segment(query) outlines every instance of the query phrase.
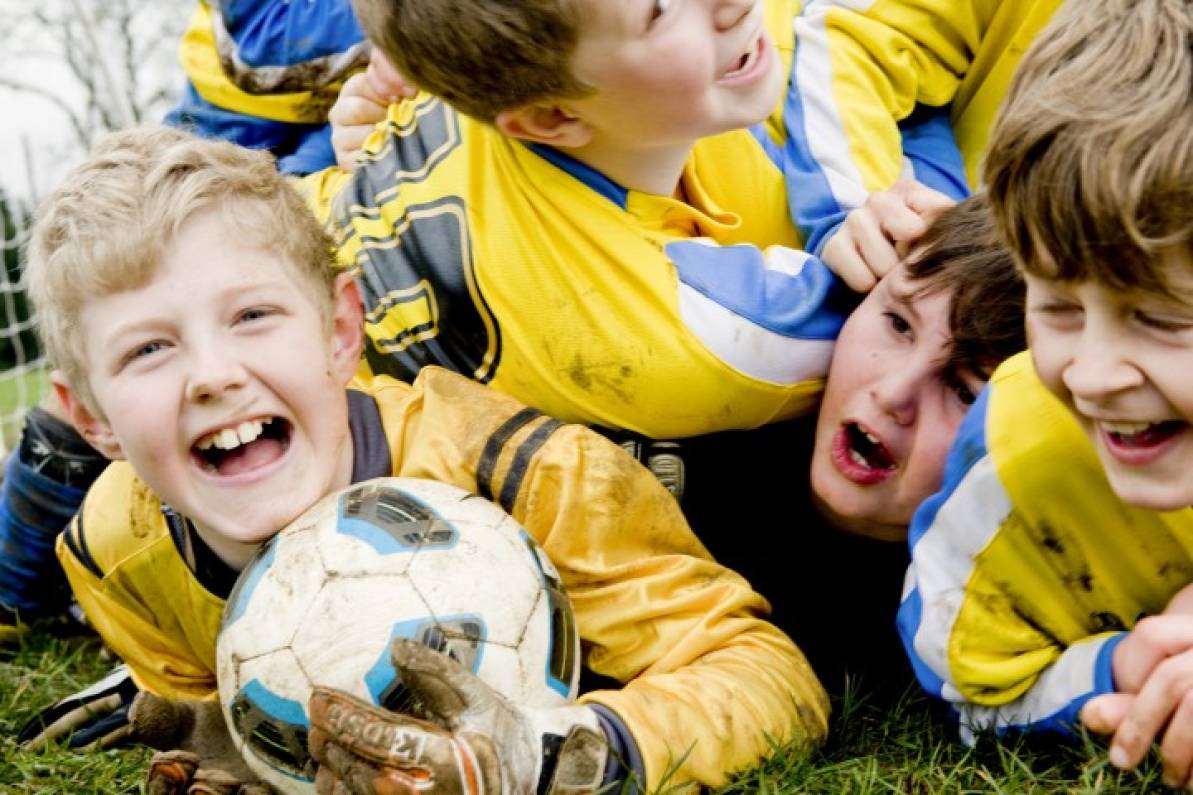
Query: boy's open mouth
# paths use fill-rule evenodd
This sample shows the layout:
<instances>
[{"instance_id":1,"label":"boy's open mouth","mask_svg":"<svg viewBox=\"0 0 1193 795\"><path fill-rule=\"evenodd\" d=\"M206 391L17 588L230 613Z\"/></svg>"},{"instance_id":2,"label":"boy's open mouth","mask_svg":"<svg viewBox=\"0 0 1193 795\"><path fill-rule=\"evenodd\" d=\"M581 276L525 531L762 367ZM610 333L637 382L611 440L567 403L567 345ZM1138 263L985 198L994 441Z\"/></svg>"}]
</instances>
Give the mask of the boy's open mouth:
<instances>
[{"instance_id":1,"label":"boy's open mouth","mask_svg":"<svg viewBox=\"0 0 1193 795\"><path fill-rule=\"evenodd\" d=\"M758 36L753 42L749 50L741 55L730 70L721 75L721 79L732 79L741 75L749 72L760 56L763 42L763 36Z\"/></svg>"},{"instance_id":2,"label":"boy's open mouth","mask_svg":"<svg viewBox=\"0 0 1193 795\"><path fill-rule=\"evenodd\" d=\"M223 476L233 476L264 466L281 457L288 447L292 430L289 422L279 417L267 417L245 421L234 427L225 428L202 437L192 446L191 454L205 471Z\"/></svg>"},{"instance_id":3,"label":"boy's open mouth","mask_svg":"<svg viewBox=\"0 0 1193 795\"><path fill-rule=\"evenodd\" d=\"M871 485L884 481L896 472L897 464L893 455L878 438L856 422L845 422L834 437L831 454L838 470L847 478L861 485Z\"/></svg>"},{"instance_id":4,"label":"boy's open mouth","mask_svg":"<svg viewBox=\"0 0 1193 795\"><path fill-rule=\"evenodd\" d=\"M849 454L854 463L873 469L895 469L895 461L885 446L874 436L865 430L857 423L847 423L845 427L849 444Z\"/></svg>"},{"instance_id":5,"label":"boy's open mouth","mask_svg":"<svg viewBox=\"0 0 1193 795\"><path fill-rule=\"evenodd\" d=\"M1184 430L1189 424L1183 420L1171 420L1156 422L1127 422L1102 420L1099 424L1115 445L1126 448L1146 448L1161 444Z\"/></svg>"}]
</instances>

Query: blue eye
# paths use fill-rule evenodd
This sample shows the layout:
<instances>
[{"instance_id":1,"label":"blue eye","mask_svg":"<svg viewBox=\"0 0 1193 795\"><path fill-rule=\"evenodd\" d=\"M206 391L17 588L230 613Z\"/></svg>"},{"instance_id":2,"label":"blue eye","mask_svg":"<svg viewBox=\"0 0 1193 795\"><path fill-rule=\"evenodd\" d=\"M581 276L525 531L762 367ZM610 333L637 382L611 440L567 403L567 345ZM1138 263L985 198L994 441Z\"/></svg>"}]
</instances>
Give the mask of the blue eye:
<instances>
[{"instance_id":1,"label":"blue eye","mask_svg":"<svg viewBox=\"0 0 1193 795\"><path fill-rule=\"evenodd\" d=\"M128 350L119 360L119 369L123 371L123 368L136 362L153 356L167 347L164 341L156 340L150 342L144 343Z\"/></svg>"},{"instance_id":2,"label":"blue eye","mask_svg":"<svg viewBox=\"0 0 1193 795\"><path fill-rule=\"evenodd\" d=\"M152 354L162 349L165 345L157 340L140 346L131 352L129 359L141 358Z\"/></svg>"},{"instance_id":3,"label":"blue eye","mask_svg":"<svg viewBox=\"0 0 1193 795\"><path fill-rule=\"evenodd\" d=\"M271 312L265 308L259 307L254 307L241 312L237 318L238 322L249 322L269 316Z\"/></svg>"}]
</instances>

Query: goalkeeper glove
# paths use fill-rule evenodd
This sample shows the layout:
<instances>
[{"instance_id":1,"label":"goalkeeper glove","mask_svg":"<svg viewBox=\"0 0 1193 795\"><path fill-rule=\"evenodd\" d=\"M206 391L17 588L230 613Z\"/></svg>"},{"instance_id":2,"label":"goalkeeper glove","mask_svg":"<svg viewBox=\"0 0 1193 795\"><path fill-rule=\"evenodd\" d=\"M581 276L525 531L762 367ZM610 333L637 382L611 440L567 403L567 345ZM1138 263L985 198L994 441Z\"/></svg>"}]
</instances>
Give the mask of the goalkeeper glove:
<instances>
[{"instance_id":1,"label":"goalkeeper glove","mask_svg":"<svg viewBox=\"0 0 1193 795\"><path fill-rule=\"evenodd\" d=\"M309 742L312 755L320 765L316 781L318 793L356 793L360 795L384 795L429 790L476 795L483 793L540 793L547 795L596 792L602 784L610 750L595 713L587 707L572 705L553 708L529 708L512 703L450 658L416 642L398 638L390 649L396 671L410 694L417 716L390 712L339 691L316 687L309 704L312 728Z\"/></svg>"},{"instance_id":2,"label":"goalkeeper glove","mask_svg":"<svg viewBox=\"0 0 1193 795\"><path fill-rule=\"evenodd\" d=\"M18 742L29 749L37 749L50 742L65 741L70 748L106 748L116 746L127 740L129 732L129 708L138 690L125 665L119 665L101 680L79 692L62 700L38 713L24 725L17 737Z\"/></svg>"}]
</instances>

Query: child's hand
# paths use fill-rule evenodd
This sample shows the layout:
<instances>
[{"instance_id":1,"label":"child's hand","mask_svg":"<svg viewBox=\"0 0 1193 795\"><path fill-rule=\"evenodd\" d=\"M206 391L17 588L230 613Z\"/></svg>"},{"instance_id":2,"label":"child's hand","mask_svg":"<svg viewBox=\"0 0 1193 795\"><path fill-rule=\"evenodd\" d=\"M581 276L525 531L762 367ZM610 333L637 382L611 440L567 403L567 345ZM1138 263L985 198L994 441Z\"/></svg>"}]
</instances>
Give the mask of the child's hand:
<instances>
[{"instance_id":1,"label":"child's hand","mask_svg":"<svg viewBox=\"0 0 1193 795\"><path fill-rule=\"evenodd\" d=\"M907 251L941 212L954 204L952 199L913 180L904 180L897 183L889 190L870 194L863 206L850 212L841 226L826 243L821 254L822 260L852 289L859 292L867 292L906 255Z\"/></svg>"},{"instance_id":2,"label":"child's hand","mask_svg":"<svg viewBox=\"0 0 1193 795\"><path fill-rule=\"evenodd\" d=\"M367 794L424 790L464 793L537 791L545 765L549 792L596 792L602 781L609 748L594 713L584 706L567 706L550 709L523 708L510 702L450 658L411 640L396 639L391 651L395 667L421 717L390 712L339 691L316 687L309 704L312 729L309 739L310 753L320 765L316 780L316 792ZM548 757L544 751L558 749Z\"/></svg>"},{"instance_id":3,"label":"child's hand","mask_svg":"<svg viewBox=\"0 0 1193 795\"><path fill-rule=\"evenodd\" d=\"M1145 757L1153 741L1159 739L1165 782L1173 786L1189 786L1193 762L1193 616L1179 611L1185 609L1183 600L1174 599L1169 612L1140 621L1115 650L1112 665L1118 692L1091 699L1082 710L1081 720L1090 730L1099 733L1113 733L1109 755L1111 763L1122 769L1132 769Z\"/></svg>"},{"instance_id":4,"label":"child's hand","mask_svg":"<svg viewBox=\"0 0 1193 795\"><path fill-rule=\"evenodd\" d=\"M328 114L332 129L331 138L337 164L342 170L354 171L356 158L365 141L377 124L386 118L388 105L404 97L413 97L418 89L407 81L378 50L374 47L367 70L352 76L345 82L335 103Z\"/></svg>"}]
</instances>

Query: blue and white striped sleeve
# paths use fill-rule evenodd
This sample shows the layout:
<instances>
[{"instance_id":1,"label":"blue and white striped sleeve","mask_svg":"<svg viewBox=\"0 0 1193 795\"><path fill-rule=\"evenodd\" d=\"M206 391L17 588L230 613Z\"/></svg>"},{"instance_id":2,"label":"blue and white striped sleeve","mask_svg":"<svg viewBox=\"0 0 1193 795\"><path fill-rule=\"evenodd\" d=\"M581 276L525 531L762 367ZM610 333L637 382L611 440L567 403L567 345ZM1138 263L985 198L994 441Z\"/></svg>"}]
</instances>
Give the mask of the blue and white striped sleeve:
<instances>
[{"instance_id":1,"label":"blue and white striped sleeve","mask_svg":"<svg viewBox=\"0 0 1193 795\"><path fill-rule=\"evenodd\" d=\"M988 632L965 633L963 643L956 632L958 619L970 595L968 585L981 556L1015 508L1002 485L986 445L985 422L991 389L987 386L964 420L947 462L942 490L921 505L913 520L909 537L912 557L897 618L898 629L919 683L929 694L948 702L959 719L962 740L971 743L976 732L1043 731L1073 732L1082 706L1092 697L1114 691L1111 663L1113 649L1126 633L1095 635L1056 652L1056 641L1041 636L1039 649L1018 649L1019 659L1009 665L1007 689L1022 684L1009 678L1031 670L1032 683L1017 697L1002 703L979 704L963 695L964 690L991 689L991 683L960 682L955 672L955 659L989 659L1009 653L993 639L1013 634L1019 639L1034 634L1034 626L1007 627L1020 613L1010 604L987 606L982 619L990 622ZM989 642L992 648L973 648L981 642ZM1033 671L1031 659L1042 660Z\"/></svg>"},{"instance_id":2,"label":"blue and white striped sleeve","mask_svg":"<svg viewBox=\"0 0 1193 795\"><path fill-rule=\"evenodd\" d=\"M825 377L837 334L857 300L819 259L799 250L776 246L764 250L748 245L719 246L708 241L695 239L671 242L664 247L678 274L679 310L684 323L718 358L750 377L776 384L792 384Z\"/></svg>"},{"instance_id":3,"label":"blue and white striped sleeve","mask_svg":"<svg viewBox=\"0 0 1193 795\"><path fill-rule=\"evenodd\" d=\"M947 107L959 79L952 70L968 65L958 59L956 41L916 40L886 18L900 19L900 3L884 2L880 18L868 17L877 0L810 0L794 21L796 46L784 109L785 140L782 154L791 214L809 250L818 255L849 212L862 205L870 192L887 189L901 177L914 178L958 200L968 195L963 160L953 135ZM953 15L940 11L940 27L947 29Z\"/></svg>"}]
</instances>

